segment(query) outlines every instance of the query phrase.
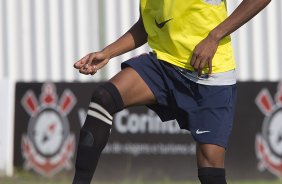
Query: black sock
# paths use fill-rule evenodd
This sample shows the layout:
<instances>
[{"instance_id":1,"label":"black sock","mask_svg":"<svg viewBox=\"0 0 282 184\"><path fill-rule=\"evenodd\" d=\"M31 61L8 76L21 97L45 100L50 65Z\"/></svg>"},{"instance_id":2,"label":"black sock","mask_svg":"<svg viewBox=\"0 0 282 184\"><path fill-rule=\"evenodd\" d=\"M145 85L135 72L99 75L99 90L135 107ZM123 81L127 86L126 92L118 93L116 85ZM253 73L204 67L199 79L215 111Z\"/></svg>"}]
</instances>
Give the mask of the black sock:
<instances>
[{"instance_id":1,"label":"black sock","mask_svg":"<svg viewBox=\"0 0 282 184\"><path fill-rule=\"evenodd\" d=\"M204 168L199 168L198 171L198 175L199 179L201 182L201 184L227 184L225 176L225 169L223 168L215 168L208 167Z\"/></svg>"},{"instance_id":2,"label":"black sock","mask_svg":"<svg viewBox=\"0 0 282 184\"><path fill-rule=\"evenodd\" d=\"M117 112L123 109L123 102L121 97L118 91L115 86L111 83L106 83L99 87L94 91L89 107L87 116L84 124L80 131L79 144L78 142L77 155L75 169L75 174L73 184L90 184L99 159L100 155L106 144L108 140L110 133L112 121L112 115Z\"/></svg>"}]
</instances>

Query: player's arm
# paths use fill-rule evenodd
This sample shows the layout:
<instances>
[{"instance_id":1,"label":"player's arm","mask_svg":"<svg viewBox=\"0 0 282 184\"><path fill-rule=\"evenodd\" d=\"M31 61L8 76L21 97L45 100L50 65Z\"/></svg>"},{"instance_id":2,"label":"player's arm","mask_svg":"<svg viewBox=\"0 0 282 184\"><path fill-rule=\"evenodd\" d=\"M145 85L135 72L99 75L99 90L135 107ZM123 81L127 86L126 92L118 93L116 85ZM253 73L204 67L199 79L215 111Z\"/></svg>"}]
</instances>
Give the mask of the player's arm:
<instances>
[{"instance_id":1,"label":"player's arm","mask_svg":"<svg viewBox=\"0 0 282 184\"><path fill-rule=\"evenodd\" d=\"M132 50L141 46L147 42L147 34L144 27L142 18L141 15L139 19L132 27L132 28L116 41L108 46L102 50L104 52L111 58L118 56Z\"/></svg>"},{"instance_id":2,"label":"player's arm","mask_svg":"<svg viewBox=\"0 0 282 184\"><path fill-rule=\"evenodd\" d=\"M201 74L202 70L205 66L207 64L209 68L209 73L212 73L212 60L217 49L220 40L229 35L235 31L255 16L271 2L271 0L243 0L241 3L228 18L212 30L206 38L196 46L190 63L194 68L194 69L198 71L199 75Z\"/></svg>"},{"instance_id":3,"label":"player's arm","mask_svg":"<svg viewBox=\"0 0 282 184\"><path fill-rule=\"evenodd\" d=\"M117 40L100 51L98 52L91 53L87 55L86 56L75 63L74 66L77 69L82 73L87 75L90 74L94 74L101 68L108 63L111 58L121 55L127 52L139 47L147 42L147 34L144 27L142 17L140 16L139 20L133 25L129 31L128 31L122 36Z\"/></svg>"}]
</instances>

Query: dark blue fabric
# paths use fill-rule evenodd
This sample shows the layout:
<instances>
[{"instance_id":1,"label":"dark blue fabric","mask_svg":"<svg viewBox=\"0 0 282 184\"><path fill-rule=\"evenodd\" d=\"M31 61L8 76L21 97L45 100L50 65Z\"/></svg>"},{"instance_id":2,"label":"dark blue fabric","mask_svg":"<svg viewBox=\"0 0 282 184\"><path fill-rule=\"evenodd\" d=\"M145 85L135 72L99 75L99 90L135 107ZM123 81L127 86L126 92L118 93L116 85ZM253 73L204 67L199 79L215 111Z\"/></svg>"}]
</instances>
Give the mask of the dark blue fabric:
<instances>
[{"instance_id":1,"label":"dark blue fabric","mask_svg":"<svg viewBox=\"0 0 282 184\"><path fill-rule=\"evenodd\" d=\"M137 71L152 91L156 98L158 104L147 106L158 114L162 121L166 121L176 119L179 125L182 129L186 129L190 131L193 137L197 142L205 144L215 144L226 148L232 128L236 96L236 85L218 86L202 85L189 80L183 76L170 64L164 61L158 60L154 53L144 54L122 63L121 68L130 67Z\"/></svg>"}]
</instances>

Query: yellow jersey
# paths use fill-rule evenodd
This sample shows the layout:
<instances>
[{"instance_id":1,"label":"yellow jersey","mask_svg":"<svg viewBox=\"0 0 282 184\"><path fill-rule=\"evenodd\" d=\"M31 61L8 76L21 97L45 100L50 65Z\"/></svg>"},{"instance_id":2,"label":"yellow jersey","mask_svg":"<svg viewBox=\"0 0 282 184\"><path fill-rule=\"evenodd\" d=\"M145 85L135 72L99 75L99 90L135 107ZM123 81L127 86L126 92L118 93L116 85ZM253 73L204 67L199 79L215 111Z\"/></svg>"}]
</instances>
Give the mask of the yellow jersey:
<instances>
[{"instance_id":1,"label":"yellow jersey","mask_svg":"<svg viewBox=\"0 0 282 184\"><path fill-rule=\"evenodd\" d=\"M156 54L158 59L163 60L172 64L192 71L194 70L190 63L190 62L195 46L208 35L210 31L227 18L227 11L226 0L224 0L217 5L211 4L204 0L140 0L140 9L145 29L148 35L148 44ZM212 61L212 73L217 73L229 71L235 69L235 61L234 59L230 36L227 36L220 41L217 51ZM207 66L203 71L207 74L208 70Z\"/></svg>"}]
</instances>

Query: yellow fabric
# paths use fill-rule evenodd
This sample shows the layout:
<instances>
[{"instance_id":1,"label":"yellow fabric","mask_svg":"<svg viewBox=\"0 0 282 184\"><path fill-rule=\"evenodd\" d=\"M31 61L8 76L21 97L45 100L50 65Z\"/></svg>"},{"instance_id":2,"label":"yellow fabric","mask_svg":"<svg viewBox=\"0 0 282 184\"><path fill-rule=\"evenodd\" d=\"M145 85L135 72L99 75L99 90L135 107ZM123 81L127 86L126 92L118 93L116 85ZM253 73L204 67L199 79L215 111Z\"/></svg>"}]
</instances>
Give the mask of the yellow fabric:
<instances>
[{"instance_id":1,"label":"yellow fabric","mask_svg":"<svg viewBox=\"0 0 282 184\"><path fill-rule=\"evenodd\" d=\"M148 43L149 45L157 55L158 59L163 60L175 65L189 70L193 70L190 64L192 53L196 45L207 36L209 32L221 22L226 19L227 15L226 1L225 0L219 5L212 5L207 3L203 0L140 0L140 8L145 28L148 34ZM235 68L235 63L232 48L230 35L221 40L212 62L212 73L216 73L228 71ZM205 73L209 70L205 67L204 71ZM167 21L162 27L161 23L165 22Z\"/></svg>"}]
</instances>

